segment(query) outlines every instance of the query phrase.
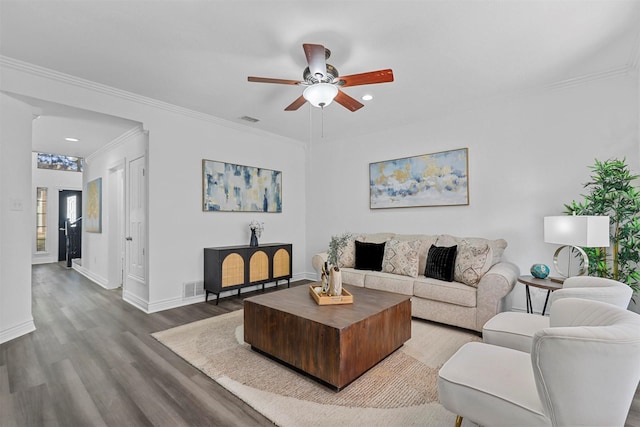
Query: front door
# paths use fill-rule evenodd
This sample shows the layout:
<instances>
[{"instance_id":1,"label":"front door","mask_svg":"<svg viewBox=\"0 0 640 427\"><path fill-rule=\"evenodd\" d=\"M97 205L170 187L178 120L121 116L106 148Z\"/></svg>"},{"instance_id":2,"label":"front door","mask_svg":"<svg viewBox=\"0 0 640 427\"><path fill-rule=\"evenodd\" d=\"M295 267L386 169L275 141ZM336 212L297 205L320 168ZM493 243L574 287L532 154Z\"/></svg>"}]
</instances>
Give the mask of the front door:
<instances>
[{"instance_id":1,"label":"front door","mask_svg":"<svg viewBox=\"0 0 640 427\"><path fill-rule=\"evenodd\" d=\"M80 223L82 208L82 192L75 190L59 190L59 214L58 261L66 261L69 254L68 260L81 257L81 221Z\"/></svg>"}]
</instances>

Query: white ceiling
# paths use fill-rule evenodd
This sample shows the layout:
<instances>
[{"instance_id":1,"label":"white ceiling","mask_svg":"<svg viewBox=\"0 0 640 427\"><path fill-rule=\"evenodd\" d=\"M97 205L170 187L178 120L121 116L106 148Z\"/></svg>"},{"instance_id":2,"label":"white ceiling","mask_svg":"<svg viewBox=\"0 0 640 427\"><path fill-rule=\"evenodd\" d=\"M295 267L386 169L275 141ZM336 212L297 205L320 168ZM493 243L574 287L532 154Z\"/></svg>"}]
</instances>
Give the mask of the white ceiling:
<instances>
[{"instance_id":1,"label":"white ceiling","mask_svg":"<svg viewBox=\"0 0 640 427\"><path fill-rule=\"evenodd\" d=\"M324 138L340 138L425 120L458 108L467 108L476 103L637 66L640 38L640 0L501 0L379 1L246 1L242 0L202 1L126 1L104 0L66 1L0 0L0 54L304 142L319 131L320 111L307 105L292 113L283 110L303 92L301 87L247 82L247 75L300 80L306 63L301 43L321 43L333 52L328 62L345 75L392 67L396 79L393 83L344 88L344 92L358 99L367 92L376 97L355 114L334 103L324 111ZM260 119L255 125L239 120L244 115Z\"/></svg>"}]
</instances>

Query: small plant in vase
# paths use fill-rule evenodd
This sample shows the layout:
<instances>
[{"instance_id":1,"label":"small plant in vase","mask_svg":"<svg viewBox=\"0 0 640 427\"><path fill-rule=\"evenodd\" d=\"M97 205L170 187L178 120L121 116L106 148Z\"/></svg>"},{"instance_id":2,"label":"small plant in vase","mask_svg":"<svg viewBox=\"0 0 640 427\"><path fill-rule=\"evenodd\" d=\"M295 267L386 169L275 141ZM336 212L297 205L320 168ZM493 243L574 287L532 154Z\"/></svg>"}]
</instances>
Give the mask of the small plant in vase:
<instances>
[{"instance_id":1,"label":"small plant in vase","mask_svg":"<svg viewBox=\"0 0 640 427\"><path fill-rule=\"evenodd\" d=\"M264 223L256 220L252 220L249 226L251 232L250 245L250 246L255 247L259 246L258 245L258 239L261 235L264 229Z\"/></svg>"},{"instance_id":2,"label":"small plant in vase","mask_svg":"<svg viewBox=\"0 0 640 427\"><path fill-rule=\"evenodd\" d=\"M329 245L327 262L323 268L324 272L328 275L328 290L324 291L329 295L336 296L342 295L342 285L341 274L338 263L340 253L349 242L351 238L351 233L345 233L339 236L332 236Z\"/></svg>"}]
</instances>

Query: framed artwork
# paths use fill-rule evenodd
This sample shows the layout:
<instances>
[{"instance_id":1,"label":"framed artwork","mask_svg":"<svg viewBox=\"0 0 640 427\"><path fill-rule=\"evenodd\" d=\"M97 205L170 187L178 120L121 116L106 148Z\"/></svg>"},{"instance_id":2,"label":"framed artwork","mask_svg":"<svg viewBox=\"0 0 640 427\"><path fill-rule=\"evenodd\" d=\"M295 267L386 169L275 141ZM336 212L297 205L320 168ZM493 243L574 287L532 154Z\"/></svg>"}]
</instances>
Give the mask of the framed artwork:
<instances>
[{"instance_id":1,"label":"framed artwork","mask_svg":"<svg viewBox=\"0 0 640 427\"><path fill-rule=\"evenodd\" d=\"M86 211L83 219L85 231L95 233L102 233L102 178L98 178L86 184Z\"/></svg>"},{"instance_id":2,"label":"framed artwork","mask_svg":"<svg viewBox=\"0 0 640 427\"><path fill-rule=\"evenodd\" d=\"M203 177L203 211L269 212L274 213L282 213L282 172L273 170L203 159L202 163Z\"/></svg>"},{"instance_id":3,"label":"framed artwork","mask_svg":"<svg viewBox=\"0 0 640 427\"><path fill-rule=\"evenodd\" d=\"M398 159L369 164L370 190L370 209L409 207L440 206L469 205L468 182L468 148L459 149Z\"/></svg>"}]
</instances>

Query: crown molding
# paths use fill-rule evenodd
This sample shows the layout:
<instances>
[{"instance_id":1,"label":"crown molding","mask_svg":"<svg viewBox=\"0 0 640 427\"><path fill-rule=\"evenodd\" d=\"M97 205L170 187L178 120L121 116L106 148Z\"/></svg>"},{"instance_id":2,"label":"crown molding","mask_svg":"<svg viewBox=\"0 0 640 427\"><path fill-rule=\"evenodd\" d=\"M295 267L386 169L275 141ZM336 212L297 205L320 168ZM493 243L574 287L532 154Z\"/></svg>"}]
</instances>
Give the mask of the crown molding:
<instances>
[{"instance_id":1,"label":"crown molding","mask_svg":"<svg viewBox=\"0 0 640 427\"><path fill-rule=\"evenodd\" d=\"M626 75L631 71L631 67L628 65L600 72L587 74L555 82L542 87L546 89L559 89L583 85L591 82L613 78Z\"/></svg>"},{"instance_id":2,"label":"crown molding","mask_svg":"<svg viewBox=\"0 0 640 427\"><path fill-rule=\"evenodd\" d=\"M298 140L251 127L205 113L200 112L116 88L43 67L3 55L0 55L0 66L9 68L41 77L71 85L92 91L98 93L104 94L160 109L184 116L213 123L221 126L245 132L249 132L257 135L274 137L285 142L291 143L297 146L306 144L302 141Z\"/></svg>"},{"instance_id":3,"label":"crown molding","mask_svg":"<svg viewBox=\"0 0 640 427\"><path fill-rule=\"evenodd\" d=\"M89 163L95 158L115 148L130 139L134 137L145 133L141 126L136 126L131 129L125 132L100 148L85 158L85 162Z\"/></svg>"}]
</instances>

